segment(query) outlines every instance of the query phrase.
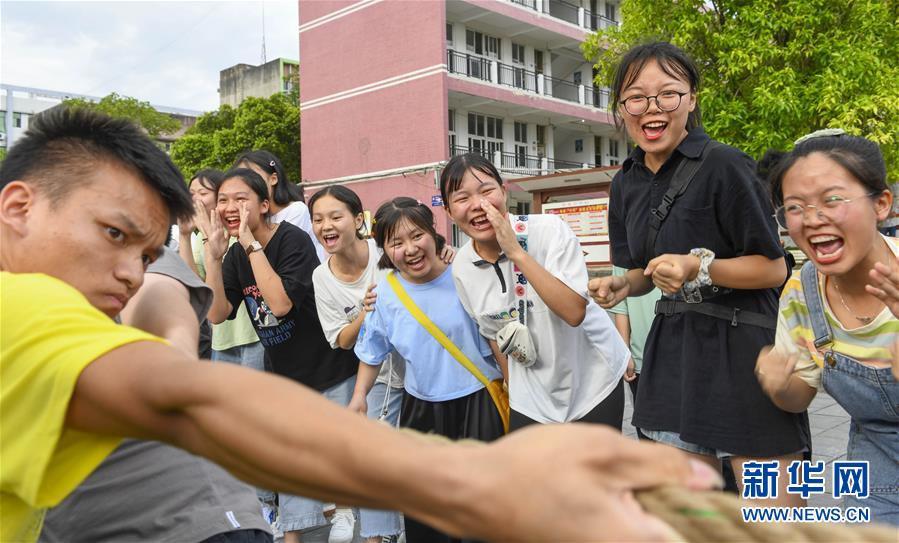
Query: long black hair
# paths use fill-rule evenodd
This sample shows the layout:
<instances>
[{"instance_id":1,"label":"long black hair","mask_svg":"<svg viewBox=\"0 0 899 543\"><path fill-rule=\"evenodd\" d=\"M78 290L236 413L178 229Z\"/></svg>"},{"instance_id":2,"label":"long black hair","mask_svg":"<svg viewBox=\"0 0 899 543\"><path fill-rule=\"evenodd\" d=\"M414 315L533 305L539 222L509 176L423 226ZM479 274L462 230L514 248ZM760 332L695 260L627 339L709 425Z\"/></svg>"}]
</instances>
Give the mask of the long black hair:
<instances>
[{"instance_id":1,"label":"long black hair","mask_svg":"<svg viewBox=\"0 0 899 543\"><path fill-rule=\"evenodd\" d=\"M381 205L374 216L373 236L378 247L383 250L388 239L392 237L400 224L404 219L421 229L427 234L433 237L435 241L437 254L441 253L446 243L445 238L436 231L433 215L429 207L414 199L407 197L397 197ZM385 251L378 263L380 269L395 269L395 266Z\"/></svg>"},{"instance_id":2,"label":"long black hair","mask_svg":"<svg viewBox=\"0 0 899 543\"><path fill-rule=\"evenodd\" d=\"M303 191L295 184L290 181L284 168L279 158L267 150L255 150L241 154L233 165L238 168L241 163L253 163L269 175L273 174L277 174L278 182L272 190L272 198L277 205L281 206L285 206L295 201L305 202Z\"/></svg>"}]
</instances>

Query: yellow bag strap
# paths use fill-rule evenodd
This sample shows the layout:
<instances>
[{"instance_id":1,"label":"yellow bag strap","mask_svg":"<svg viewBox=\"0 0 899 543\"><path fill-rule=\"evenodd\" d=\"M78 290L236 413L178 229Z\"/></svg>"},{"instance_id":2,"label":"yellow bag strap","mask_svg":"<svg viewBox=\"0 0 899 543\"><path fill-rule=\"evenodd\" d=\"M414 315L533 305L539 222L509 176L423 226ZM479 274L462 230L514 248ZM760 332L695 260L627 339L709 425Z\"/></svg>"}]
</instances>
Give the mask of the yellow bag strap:
<instances>
[{"instance_id":1,"label":"yellow bag strap","mask_svg":"<svg viewBox=\"0 0 899 543\"><path fill-rule=\"evenodd\" d=\"M491 383L483 373L420 309L410 297L395 275L396 274L392 271L387 274L387 280L399 299L416 320L463 366L479 381L487 388Z\"/></svg>"}]
</instances>

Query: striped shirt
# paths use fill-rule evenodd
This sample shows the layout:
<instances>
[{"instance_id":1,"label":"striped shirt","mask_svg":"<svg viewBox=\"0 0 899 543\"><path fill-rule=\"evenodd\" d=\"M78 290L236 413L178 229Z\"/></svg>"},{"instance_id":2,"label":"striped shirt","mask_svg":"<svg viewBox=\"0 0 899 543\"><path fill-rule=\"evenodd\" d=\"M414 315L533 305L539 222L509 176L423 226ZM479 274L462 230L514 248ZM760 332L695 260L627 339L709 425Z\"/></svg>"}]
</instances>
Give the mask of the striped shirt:
<instances>
[{"instance_id":1,"label":"striped shirt","mask_svg":"<svg viewBox=\"0 0 899 543\"><path fill-rule=\"evenodd\" d=\"M800 278L800 271L795 271L781 294L775 344L775 349L786 354L798 354L799 358L796 367L797 374L810 386L820 389L824 353L831 349L836 352L854 359L864 364L880 367L891 363L896 343L899 339L899 320L885 307L870 324L848 329L836 319L824 294L824 276L818 272L817 279L818 289L822 296L825 314L833 335L833 344L816 349L814 345L814 333ZM899 258L899 239L884 237L895 256Z\"/></svg>"}]
</instances>

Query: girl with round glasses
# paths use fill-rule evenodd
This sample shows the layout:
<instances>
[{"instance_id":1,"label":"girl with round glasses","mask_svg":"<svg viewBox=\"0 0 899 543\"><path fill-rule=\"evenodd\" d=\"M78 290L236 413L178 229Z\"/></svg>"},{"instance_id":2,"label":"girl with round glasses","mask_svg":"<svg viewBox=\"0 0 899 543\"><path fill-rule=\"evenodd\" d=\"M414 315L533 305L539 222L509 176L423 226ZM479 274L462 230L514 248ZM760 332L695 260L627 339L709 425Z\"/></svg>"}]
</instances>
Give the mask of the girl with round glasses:
<instances>
[{"instance_id":1,"label":"girl with round glasses","mask_svg":"<svg viewBox=\"0 0 899 543\"><path fill-rule=\"evenodd\" d=\"M822 387L851 415L847 459L869 462L870 496L866 499L846 497L843 504L871 508L872 520L899 525L899 386L891 369L899 371L896 348L899 337L899 321L884 303L892 301L885 291L895 292L895 284L887 276L896 276L899 241L879 234L876 224L890 213L893 196L887 187L885 165L877 144L863 138L837 134L810 138L799 143L789 154L769 152L775 163L769 175L773 199L780 205L777 216L809 261L788 280L781 298L774 350L763 352L757 361L756 376L768 395L785 411L803 412Z\"/></svg>"},{"instance_id":2,"label":"girl with round glasses","mask_svg":"<svg viewBox=\"0 0 899 543\"><path fill-rule=\"evenodd\" d=\"M710 140L703 130L696 95L700 77L695 63L682 51L669 43L655 42L634 47L621 58L612 86L616 119L622 122L636 147L612 182L609 221L612 260L615 265L629 270L624 276L601 277L590 281L591 296L603 307L610 308L626 297L646 294L655 284L663 293L646 345L632 423L651 439L677 447L720 470L723 459L740 475L743 462L761 458L780 461L778 502L797 506L803 502L785 491L789 461L801 459L809 445L807 417L778 409L764 393L752 374L757 353L773 339L778 287L786 281L788 271L768 198L755 173L755 162L739 150ZM702 160L689 185L672 203L654 238L649 226L680 167Z\"/></svg>"}]
</instances>

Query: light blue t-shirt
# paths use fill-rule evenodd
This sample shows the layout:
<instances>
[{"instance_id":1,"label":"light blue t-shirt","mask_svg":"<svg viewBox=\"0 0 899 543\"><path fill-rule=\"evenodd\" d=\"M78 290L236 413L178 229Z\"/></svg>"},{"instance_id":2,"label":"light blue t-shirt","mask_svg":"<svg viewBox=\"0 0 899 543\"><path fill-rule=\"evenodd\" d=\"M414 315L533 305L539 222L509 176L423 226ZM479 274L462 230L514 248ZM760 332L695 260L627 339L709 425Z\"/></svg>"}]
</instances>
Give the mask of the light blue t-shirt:
<instances>
[{"instance_id":1,"label":"light blue t-shirt","mask_svg":"<svg viewBox=\"0 0 899 543\"><path fill-rule=\"evenodd\" d=\"M435 402L456 399L478 391L484 386L428 333L409 312L396 295L386 279L376 287L377 299L375 310L366 316L354 349L360 360L366 364L378 365L395 349L406 361L405 390L418 399ZM400 283L424 314L492 381L501 377L489 346L479 332L476 324L465 311L458 298L450 265L440 276L426 284L409 283L396 273Z\"/></svg>"}]
</instances>

